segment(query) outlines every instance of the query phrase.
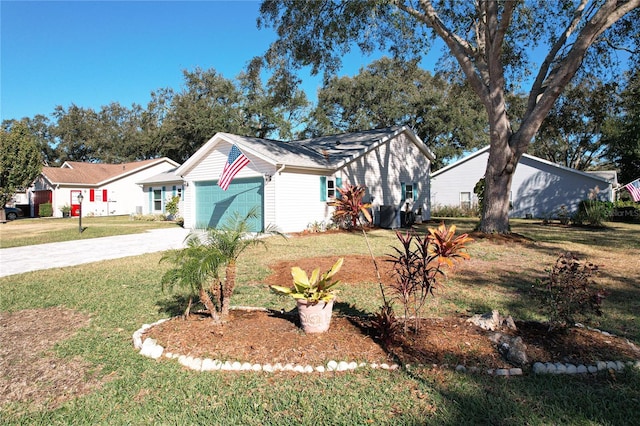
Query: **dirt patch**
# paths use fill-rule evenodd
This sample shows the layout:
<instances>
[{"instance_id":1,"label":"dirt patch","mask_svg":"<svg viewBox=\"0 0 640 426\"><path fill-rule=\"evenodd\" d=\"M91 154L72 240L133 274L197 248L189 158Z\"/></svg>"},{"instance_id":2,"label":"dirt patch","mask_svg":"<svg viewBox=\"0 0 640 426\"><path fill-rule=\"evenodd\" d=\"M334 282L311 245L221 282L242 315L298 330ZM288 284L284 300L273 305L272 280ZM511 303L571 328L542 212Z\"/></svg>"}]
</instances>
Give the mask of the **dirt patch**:
<instances>
[{"instance_id":1,"label":"dirt patch","mask_svg":"<svg viewBox=\"0 0 640 426\"><path fill-rule=\"evenodd\" d=\"M320 268L321 273L329 270L339 257L337 256L320 257L299 259L293 261L282 261L268 266L273 271L265 280L265 284L270 285L279 285L290 286L292 281L291 268L297 266L304 270L309 274L316 268ZM344 260L343 266L334 277L344 283L356 284L364 282L377 283L378 279L370 256L360 255L352 255L348 256L343 256ZM393 264L385 260L385 258L376 258L376 262L384 283L391 279L393 268Z\"/></svg>"},{"instance_id":2,"label":"dirt patch","mask_svg":"<svg viewBox=\"0 0 640 426\"><path fill-rule=\"evenodd\" d=\"M492 368L510 367L497 351L497 345L491 341L489 332L467 322L465 316L455 316L444 318L429 318L421 320L417 331L413 330L385 347L378 341L370 317L338 315L335 311L329 332L317 335L306 335L300 330L295 313L234 311L228 324L216 327L209 319L194 315L187 319L175 319L151 328L144 337L152 337L169 352L197 357L257 363L288 363L321 365L329 361L397 362L428 365L433 364L462 365ZM563 333L558 331L549 333L547 325L535 322L517 322L518 330L503 333L521 337L527 346L527 355L530 362L541 361L568 362L577 364L598 361L640 359L640 353L622 338L607 336L592 330L575 328ZM345 283L378 282L369 256L346 256L344 266L336 277ZM323 257L280 262L269 267L274 271L266 280L267 284L289 283L291 266L299 266L307 271L319 266L322 270L330 269L336 257ZM387 277L391 270L391 263L378 259L382 275Z\"/></svg>"},{"instance_id":3,"label":"dirt patch","mask_svg":"<svg viewBox=\"0 0 640 426\"><path fill-rule=\"evenodd\" d=\"M62 359L56 356L53 349L56 344L70 338L81 328L87 326L90 320L87 316L61 307L56 308L23 310L13 313L0 312L0 407L12 402L29 403L29 410L51 409L72 398L89 393L100 385L94 374L90 374L88 364L79 359Z\"/></svg>"}]
</instances>

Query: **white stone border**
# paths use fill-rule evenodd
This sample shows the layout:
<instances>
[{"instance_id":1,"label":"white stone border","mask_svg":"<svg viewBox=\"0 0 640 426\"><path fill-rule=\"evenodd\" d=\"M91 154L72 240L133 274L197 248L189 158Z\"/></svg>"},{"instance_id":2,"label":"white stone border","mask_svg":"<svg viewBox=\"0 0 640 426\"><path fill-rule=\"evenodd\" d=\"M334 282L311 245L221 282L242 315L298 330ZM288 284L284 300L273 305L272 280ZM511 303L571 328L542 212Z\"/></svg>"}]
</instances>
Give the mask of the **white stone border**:
<instances>
[{"instance_id":1,"label":"white stone border","mask_svg":"<svg viewBox=\"0 0 640 426\"><path fill-rule=\"evenodd\" d=\"M176 359L183 366L196 371L247 371L280 372L311 373L337 372L348 371L366 367L374 369L395 370L400 368L399 364L352 362L329 360L326 365L315 366L286 363L264 364L225 360L225 361L194 357L166 352L162 346L158 344L156 340L151 338L142 339L142 335L151 328L169 320L169 317L150 324L145 324L133 334L133 346L142 355L157 360L163 356L169 359ZM262 308L235 307L236 310L262 310Z\"/></svg>"},{"instance_id":2,"label":"white stone border","mask_svg":"<svg viewBox=\"0 0 640 426\"><path fill-rule=\"evenodd\" d=\"M326 365L315 366L286 363L264 364L234 361L223 361L206 358L200 358L165 352L164 347L158 345L155 339L147 338L142 341L142 335L151 328L171 319L165 318L150 324L143 324L141 328L134 332L132 337L134 347L141 355L157 360L163 356L169 359L177 359L180 364L195 371L247 371L313 373L352 371L361 368L368 367L372 369L394 370L401 369L399 364L352 362L329 360ZM585 374L611 370L621 372L627 367L640 370L640 360L623 362L619 361L598 361L592 365L575 365L568 363L535 362L531 370L533 374ZM507 368L483 370L476 367L467 367L459 364L454 370L461 373L472 373L485 372L489 375L509 377L509 376L522 376L524 371L520 368ZM232 309L239 310L267 310L263 308L243 307L239 306ZM410 370L413 366L406 364L405 369ZM593 330L605 333L599 330ZM627 340L629 344L634 345Z\"/></svg>"}]
</instances>

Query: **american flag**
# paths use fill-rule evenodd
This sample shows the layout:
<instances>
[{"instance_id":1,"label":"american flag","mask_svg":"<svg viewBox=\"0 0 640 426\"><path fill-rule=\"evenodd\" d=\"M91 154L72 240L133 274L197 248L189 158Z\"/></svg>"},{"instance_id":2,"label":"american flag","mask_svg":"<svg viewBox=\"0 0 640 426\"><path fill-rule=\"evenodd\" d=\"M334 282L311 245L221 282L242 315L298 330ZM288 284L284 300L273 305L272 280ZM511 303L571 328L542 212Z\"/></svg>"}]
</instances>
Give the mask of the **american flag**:
<instances>
[{"instance_id":1,"label":"american flag","mask_svg":"<svg viewBox=\"0 0 640 426\"><path fill-rule=\"evenodd\" d=\"M640 178L639 178L624 186L630 193L634 201L636 202L640 201Z\"/></svg>"},{"instance_id":2,"label":"american flag","mask_svg":"<svg viewBox=\"0 0 640 426\"><path fill-rule=\"evenodd\" d=\"M222 173L218 182L218 186L219 186L225 191L227 190L232 180L237 173L245 166L250 162L248 158L237 148L237 146L233 145L230 151Z\"/></svg>"}]
</instances>

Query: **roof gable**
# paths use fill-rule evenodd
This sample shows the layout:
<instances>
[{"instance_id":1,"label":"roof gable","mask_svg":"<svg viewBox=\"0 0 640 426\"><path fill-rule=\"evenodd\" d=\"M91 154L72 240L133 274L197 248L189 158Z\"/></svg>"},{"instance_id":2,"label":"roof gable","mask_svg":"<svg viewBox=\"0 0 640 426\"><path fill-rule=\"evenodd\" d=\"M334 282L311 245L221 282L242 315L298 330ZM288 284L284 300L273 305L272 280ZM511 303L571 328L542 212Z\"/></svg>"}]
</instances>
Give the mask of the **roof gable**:
<instances>
[{"instance_id":1,"label":"roof gable","mask_svg":"<svg viewBox=\"0 0 640 426\"><path fill-rule=\"evenodd\" d=\"M217 133L179 168L175 173L181 176L185 175L212 152L220 142L224 141L237 146L241 151L255 156L275 166L291 166L299 168L335 170L364 155L378 146L403 133L431 160L435 159L434 155L417 135L407 127L398 127L327 136L288 142L242 136L226 133Z\"/></svg>"}]
</instances>

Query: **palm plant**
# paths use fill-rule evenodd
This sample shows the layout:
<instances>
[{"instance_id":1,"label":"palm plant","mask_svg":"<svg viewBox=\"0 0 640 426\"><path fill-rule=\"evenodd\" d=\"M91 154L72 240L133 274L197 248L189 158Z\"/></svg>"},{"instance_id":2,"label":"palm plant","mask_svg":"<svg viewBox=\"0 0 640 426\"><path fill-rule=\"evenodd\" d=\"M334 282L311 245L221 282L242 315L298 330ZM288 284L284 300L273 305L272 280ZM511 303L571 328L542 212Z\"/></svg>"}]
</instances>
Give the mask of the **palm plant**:
<instances>
[{"instance_id":1,"label":"palm plant","mask_svg":"<svg viewBox=\"0 0 640 426\"><path fill-rule=\"evenodd\" d=\"M250 227L250 221L258 217L256 209L252 209L244 217L236 212L220 228L210 228L205 231L192 231L187 238L187 247L177 253L168 253L162 258L170 261L176 266L163 275L163 283L188 287L192 295L196 292L216 323L226 322L228 318L231 298L235 289L237 270L237 259L249 247L265 243L262 232L252 233ZM268 227L265 233L283 235L272 227ZM224 280L220 276L220 270L223 266L225 271ZM205 289L204 285L208 280L209 288Z\"/></svg>"},{"instance_id":2,"label":"palm plant","mask_svg":"<svg viewBox=\"0 0 640 426\"><path fill-rule=\"evenodd\" d=\"M190 234L187 240L187 248L179 250L171 250L164 253L160 261L168 261L175 266L164 273L161 280L162 290L171 289L178 287L188 290L188 302L184 314L185 319L190 313L194 296L197 296L208 311L215 322L221 321L214 304L205 286L206 281L210 282L209 290L214 295L219 281L218 271L222 261L222 256L217 251L208 249L194 234Z\"/></svg>"}]
</instances>

